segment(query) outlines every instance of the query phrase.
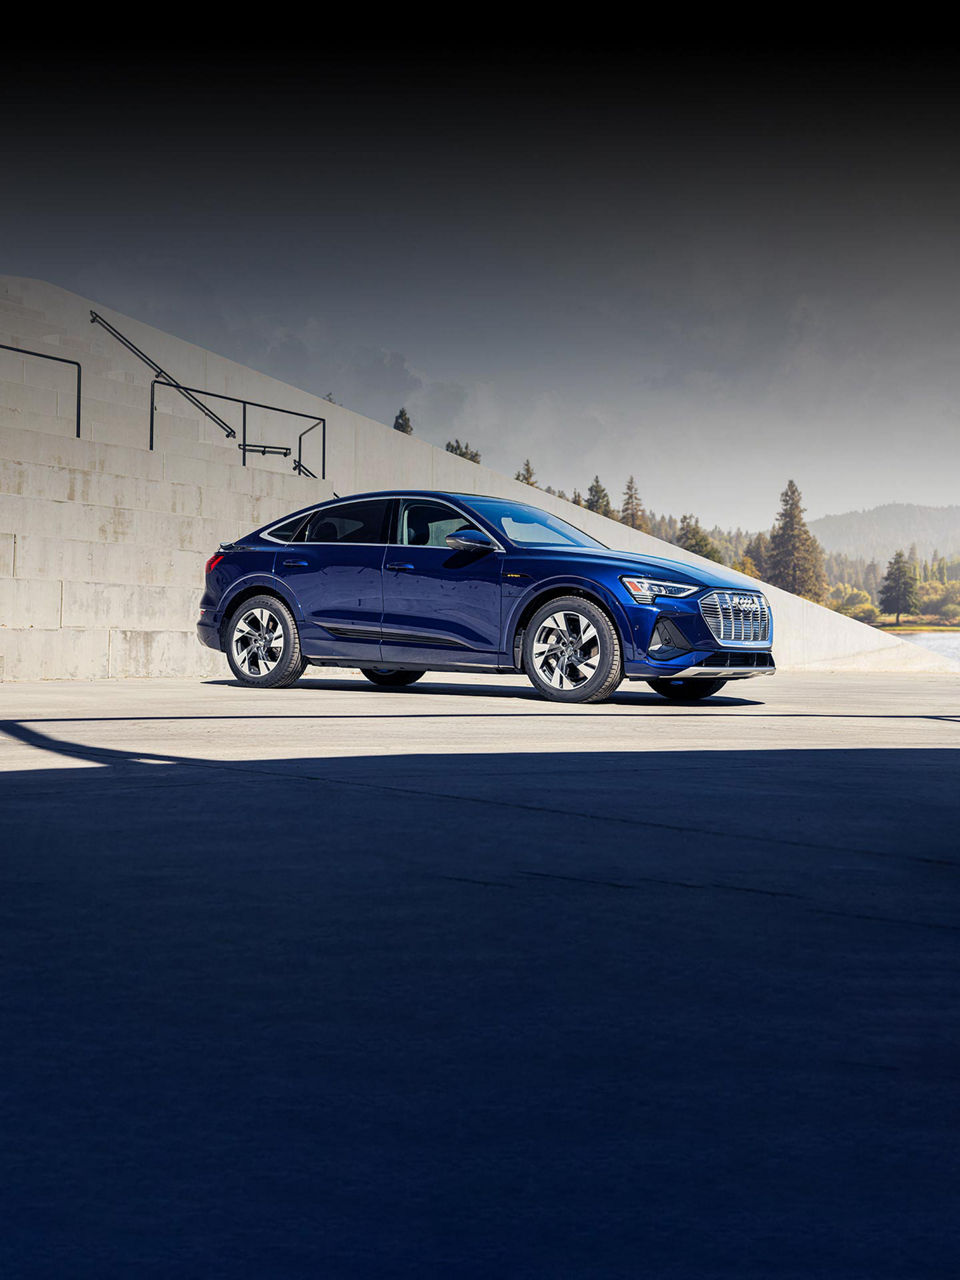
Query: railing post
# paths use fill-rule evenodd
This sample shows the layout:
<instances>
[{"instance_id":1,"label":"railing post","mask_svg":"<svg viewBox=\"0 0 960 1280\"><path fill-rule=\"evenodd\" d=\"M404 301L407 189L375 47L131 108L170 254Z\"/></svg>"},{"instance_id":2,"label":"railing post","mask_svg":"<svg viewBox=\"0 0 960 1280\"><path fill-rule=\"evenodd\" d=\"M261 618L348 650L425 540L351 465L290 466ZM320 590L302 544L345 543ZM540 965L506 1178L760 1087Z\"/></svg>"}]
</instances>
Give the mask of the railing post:
<instances>
[{"instance_id":1,"label":"railing post","mask_svg":"<svg viewBox=\"0 0 960 1280\"><path fill-rule=\"evenodd\" d=\"M246 467L247 463L247 403L243 400L242 407L242 466Z\"/></svg>"},{"instance_id":2,"label":"railing post","mask_svg":"<svg viewBox=\"0 0 960 1280\"><path fill-rule=\"evenodd\" d=\"M79 361L76 366L77 372L76 401L76 438L81 439L81 386L82 370Z\"/></svg>"},{"instance_id":3,"label":"railing post","mask_svg":"<svg viewBox=\"0 0 960 1280\"><path fill-rule=\"evenodd\" d=\"M149 450L154 451L155 431L155 389L158 381L152 380L150 387L150 403L149 426Z\"/></svg>"}]
</instances>

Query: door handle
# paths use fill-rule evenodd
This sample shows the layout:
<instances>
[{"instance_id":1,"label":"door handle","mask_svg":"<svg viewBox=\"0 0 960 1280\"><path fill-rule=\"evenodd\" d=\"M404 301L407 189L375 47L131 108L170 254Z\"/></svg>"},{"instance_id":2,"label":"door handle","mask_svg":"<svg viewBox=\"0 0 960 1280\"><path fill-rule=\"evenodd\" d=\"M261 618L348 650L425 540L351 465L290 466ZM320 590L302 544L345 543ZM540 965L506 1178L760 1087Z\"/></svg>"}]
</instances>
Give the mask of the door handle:
<instances>
[{"instance_id":1,"label":"door handle","mask_svg":"<svg viewBox=\"0 0 960 1280\"><path fill-rule=\"evenodd\" d=\"M413 570L415 566L411 563L391 563L384 566L388 569L398 571Z\"/></svg>"},{"instance_id":2,"label":"door handle","mask_svg":"<svg viewBox=\"0 0 960 1280\"><path fill-rule=\"evenodd\" d=\"M301 559L291 559L282 561L283 567L308 567L308 561Z\"/></svg>"}]
</instances>

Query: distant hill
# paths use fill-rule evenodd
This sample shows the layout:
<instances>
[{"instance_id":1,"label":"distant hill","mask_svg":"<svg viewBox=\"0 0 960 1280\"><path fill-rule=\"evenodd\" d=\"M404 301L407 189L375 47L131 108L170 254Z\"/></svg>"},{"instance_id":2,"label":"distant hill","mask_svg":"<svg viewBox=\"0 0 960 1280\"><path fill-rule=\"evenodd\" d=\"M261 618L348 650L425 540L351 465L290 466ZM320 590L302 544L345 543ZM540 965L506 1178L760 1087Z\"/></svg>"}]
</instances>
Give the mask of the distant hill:
<instances>
[{"instance_id":1,"label":"distant hill","mask_svg":"<svg viewBox=\"0 0 960 1280\"><path fill-rule=\"evenodd\" d=\"M960 506L935 507L912 504L888 504L871 509L826 516L809 522L809 527L827 551L886 563L898 548L908 552L911 544L916 544L919 559L929 559L935 550L942 556L960 555Z\"/></svg>"}]
</instances>

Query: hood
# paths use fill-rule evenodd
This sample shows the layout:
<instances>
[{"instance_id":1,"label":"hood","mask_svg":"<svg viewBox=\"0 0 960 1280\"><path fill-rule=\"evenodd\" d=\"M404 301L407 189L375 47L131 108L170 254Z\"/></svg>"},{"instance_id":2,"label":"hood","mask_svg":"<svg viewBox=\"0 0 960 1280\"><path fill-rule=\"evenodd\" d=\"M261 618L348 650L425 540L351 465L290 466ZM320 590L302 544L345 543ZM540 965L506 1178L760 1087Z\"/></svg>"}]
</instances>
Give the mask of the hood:
<instances>
[{"instance_id":1,"label":"hood","mask_svg":"<svg viewBox=\"0 0 960 1280\"><path fill-rule=\"evenodd\" d=\"M586 547L565 547L561 549L551 548L524 548L528 553L568 559L574 556L587 562L609 566L627 573L645 570L682 581L703 586L747 590L743 576L721 564L697 565L677 560L634 552ZM751 580L753 590L761 591L764 585L757 580Z\"/></svg>"}]
</instances>

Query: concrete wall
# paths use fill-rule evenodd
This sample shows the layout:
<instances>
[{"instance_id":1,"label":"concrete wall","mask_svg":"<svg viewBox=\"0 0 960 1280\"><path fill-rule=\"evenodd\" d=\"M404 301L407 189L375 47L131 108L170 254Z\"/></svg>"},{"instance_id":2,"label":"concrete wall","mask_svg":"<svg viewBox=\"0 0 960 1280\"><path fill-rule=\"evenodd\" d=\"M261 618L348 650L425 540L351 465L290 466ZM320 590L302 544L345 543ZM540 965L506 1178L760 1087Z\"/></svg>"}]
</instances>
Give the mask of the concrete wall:
<instances>
[{"instance_id":1,"label":"concrete wall","mask_svg":"<svg viewBox=\"0 0 960 1280\"><path fill-rule=\"evenodd\" d=\"M204 562L219 544L290 510L333 495L400 486L482 492L530 500L574 522L609 545L697 563L699 558L563 502L307 393L44 282L0 276L0 342L79 360L83 366L82 439L75 439L75 373L68 366L0 350L0 679L223 674L223 660L197 643L194 628ZM237 443L170 389L159 389L154 451L148 449L150 370L88 318L93 306L184 384L327 418L327 481L313 481L293 475L289 458L251 456L243 468ZM782 667L957 670L943 658L767 586L777 625L776 657ZM248 439L295 446L297 433L307 422L261 411L249 411ZM304 461L320 473L320 432L306 437ZM239 407L213 401L216 411L239 429Z\"/></svg>"}]
</instances>

